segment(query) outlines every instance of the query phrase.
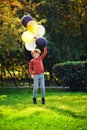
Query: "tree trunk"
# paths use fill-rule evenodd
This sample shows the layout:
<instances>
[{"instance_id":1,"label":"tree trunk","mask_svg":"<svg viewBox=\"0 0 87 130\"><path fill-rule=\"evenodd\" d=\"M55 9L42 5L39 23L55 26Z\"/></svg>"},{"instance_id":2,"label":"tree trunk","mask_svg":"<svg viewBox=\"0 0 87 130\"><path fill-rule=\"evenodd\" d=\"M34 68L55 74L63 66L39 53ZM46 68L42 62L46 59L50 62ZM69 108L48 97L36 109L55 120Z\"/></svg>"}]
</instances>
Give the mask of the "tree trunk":
<instances>
[{"instance_id":1,"label":"tree trunk","mask_svg":"<svg viewBox=\"0 0 87 130\"><path fill-rule=\"evenodd\" d=\"M2 69L2 63L1 65L0 76L0 85L2 88L3 84L3 80Z\"/></svg>"},{"instance_id":2,"label":"tree trunk","mask_svg":"<svg viewBox=\"0 0 87 130\"><path fill-rule=\"evenodd\" d=\"M18 87L18 85L15 79L15 77L14 79L8 68L6 68L11 77L12 80L15 86Z\"/></svg>"}]
</instances>

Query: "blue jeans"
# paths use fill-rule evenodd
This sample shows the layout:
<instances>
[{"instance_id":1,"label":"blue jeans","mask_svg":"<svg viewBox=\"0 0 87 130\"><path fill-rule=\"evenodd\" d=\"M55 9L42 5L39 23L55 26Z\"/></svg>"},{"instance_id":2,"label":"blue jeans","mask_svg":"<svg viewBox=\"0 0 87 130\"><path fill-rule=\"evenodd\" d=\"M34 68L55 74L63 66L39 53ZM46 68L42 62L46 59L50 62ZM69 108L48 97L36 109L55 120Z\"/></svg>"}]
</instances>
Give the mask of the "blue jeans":
<instances>
[{"instance_id":1,"label":"blue jeans","mask_svg":"<svg viewBox=\"0 0 87 130\"><path fill-rule=\"evenodd\" d=\"M34 85L33 94L33 98L36 98L37 94L38 87L40 86L42 97L43 98L45 98L45 86L44 77L44 73L40 73L42 74L34 75Z\"/></svg>"}]
</instances>

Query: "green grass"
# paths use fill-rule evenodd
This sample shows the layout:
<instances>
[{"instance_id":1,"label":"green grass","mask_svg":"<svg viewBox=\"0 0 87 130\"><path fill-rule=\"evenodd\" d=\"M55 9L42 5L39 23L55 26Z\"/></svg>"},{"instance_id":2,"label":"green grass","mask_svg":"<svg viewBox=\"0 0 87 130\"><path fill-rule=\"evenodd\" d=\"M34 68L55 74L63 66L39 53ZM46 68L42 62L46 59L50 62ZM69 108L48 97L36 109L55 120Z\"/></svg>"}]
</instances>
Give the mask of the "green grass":
<instances>
[{"instance_id":1,"label":"green grass","mask_svg":"<svg viewBox=\"0 0 87 130\"><path fill-rule=\"evenodd\" d=\"M32 102L32 89L16 89L10 90L6 89L8 90L0 90L0 130L87 130L87 93L85 92L78 92L74 93L68 92L58 92L51 89L46 91L46 104L44 105L41 104L41 95L39 91L38 94L37 99L38 103L37 105L33 105Z\"/></svg>"}]
</instances>

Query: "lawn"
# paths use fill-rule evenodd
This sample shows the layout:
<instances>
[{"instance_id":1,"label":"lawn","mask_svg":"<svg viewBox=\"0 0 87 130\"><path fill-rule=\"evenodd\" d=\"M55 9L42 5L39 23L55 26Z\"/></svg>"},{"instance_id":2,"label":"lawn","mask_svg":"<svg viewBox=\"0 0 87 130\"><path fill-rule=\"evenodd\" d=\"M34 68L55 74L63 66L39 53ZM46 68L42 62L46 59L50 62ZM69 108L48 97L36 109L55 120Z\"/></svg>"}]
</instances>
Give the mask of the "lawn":
<instances>
[{"instance_id":1,"label":"lawn","mask_svg":"<svg viewBox=\"0 0 87 130\"><path fill-rule=\"evenodd\" d=\"M41 104L41 95L39 90L37 98L38 105L34 105L32 102L32 89L8 89L4 90L0 90L0 130L87 130L87 93L85 92L58 92L57 90L51 89L49 90L48 88L46 91L46 104L44 105Z\"/></svg>"}]
</instances>

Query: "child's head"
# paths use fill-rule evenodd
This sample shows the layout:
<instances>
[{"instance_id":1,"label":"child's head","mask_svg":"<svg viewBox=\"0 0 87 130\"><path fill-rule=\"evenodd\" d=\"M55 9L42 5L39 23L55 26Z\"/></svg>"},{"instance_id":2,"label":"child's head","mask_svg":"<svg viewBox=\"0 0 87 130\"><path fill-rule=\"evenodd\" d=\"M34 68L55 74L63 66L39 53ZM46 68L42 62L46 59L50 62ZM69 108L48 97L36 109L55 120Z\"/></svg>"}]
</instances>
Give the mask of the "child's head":
<instances>
[{"instance_id":1,"label":"child's head","mask_svg":"<svg viewBox=\"0 0 87 130\"><path fill-rule=\"evenodd\" d=\"M38 58L40 56L41 52L39 49L34 49L36 50L31 51L31 56L32 54L33 58Z\"/></svg>"}]
</instances>

